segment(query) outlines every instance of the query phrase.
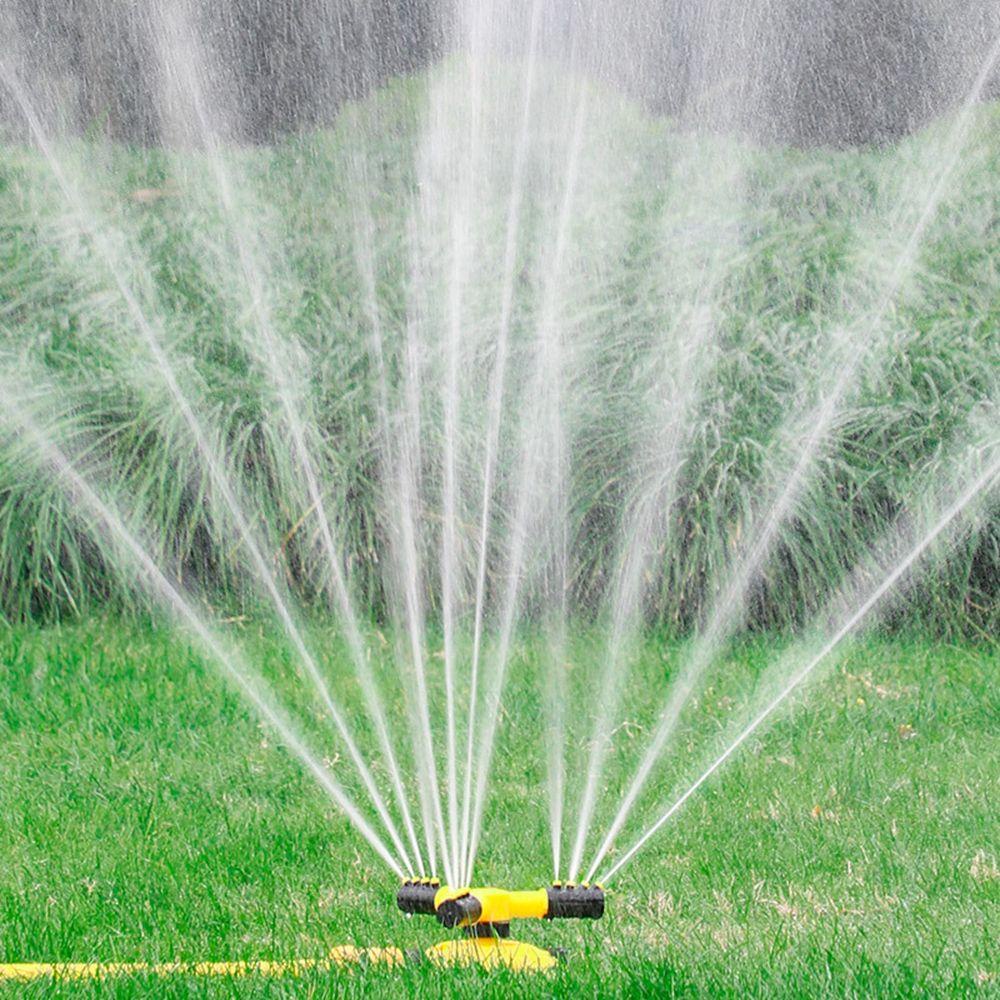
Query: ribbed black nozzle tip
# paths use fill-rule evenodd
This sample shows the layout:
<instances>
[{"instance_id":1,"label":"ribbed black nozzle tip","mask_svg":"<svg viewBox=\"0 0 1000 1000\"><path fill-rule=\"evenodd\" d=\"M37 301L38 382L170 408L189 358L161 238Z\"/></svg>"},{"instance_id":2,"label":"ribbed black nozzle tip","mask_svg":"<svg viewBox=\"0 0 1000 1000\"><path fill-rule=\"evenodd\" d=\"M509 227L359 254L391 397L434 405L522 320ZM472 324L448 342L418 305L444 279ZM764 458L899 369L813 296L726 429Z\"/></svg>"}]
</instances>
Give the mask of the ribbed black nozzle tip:
<instances>
[{"instance_id":1,"label":"ribbed black nozzle tip","mask_svg":"<svg viewBox=\"0 0 1000 1000\"><path fill-rule=\"evenodd\" d=\"M397 906L402 912L412 915L435 915L434 900L440 885L439 880L435 878L406 880L397 891Z\"/></svg>"},{"instance_id":2,"label":"ribbed black nozzle tip","mask_svg":"<svg viewBox=\"0 0 1000 1000\"><path fill-rule=\"evenodd\" d=\"M468 893L462 896L442 902L435 912L439 921L445 928L466 927L475 925L482 915L482 906L480 900L474 896Z\"/></svg>"},{"instance_id":3,"label":"ribbed black nozzle tip","mask_svg":"<svg viewBox=\"0 0 1000 1000\"><path fill-rule=\"evenodd\" d=\"M547 919L598 919L603 916L605 905L605 891L602 886L595 884L554 883L547 891L548 905Z\"/></svg>"}]
</instances>

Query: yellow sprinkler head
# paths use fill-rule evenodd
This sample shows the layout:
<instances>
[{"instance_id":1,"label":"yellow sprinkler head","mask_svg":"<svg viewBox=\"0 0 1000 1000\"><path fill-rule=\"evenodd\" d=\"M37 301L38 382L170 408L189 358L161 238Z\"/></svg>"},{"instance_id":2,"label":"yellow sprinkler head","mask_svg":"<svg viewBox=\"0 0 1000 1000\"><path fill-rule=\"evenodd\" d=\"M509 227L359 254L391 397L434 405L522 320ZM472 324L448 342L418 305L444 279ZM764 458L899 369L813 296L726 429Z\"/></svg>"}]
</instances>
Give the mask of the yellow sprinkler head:
<instances>
[{"instance_id":1,"label":"yellow sprinkler head","mask_svg":"<svg viewBox=\"0 0 1000 1000\"><path fill-rule=\"evenodd\" d=\"M551 967L556 958L547 950L503 939L509 938L511 921L530 919L597 919L604 915L605 891L599 884L556 883L546 888L519 891L493 887L442 887L437 879L406 880L397 893L397 906L408 915L434 915L443 927L462 929L471 942L445 942L427 952L434 960L454 964L508 965L516 968L537 970Z\"/></svg>"},{"instance_id":2,"label":"yellow sprinkler head","mask_svg":"<svg viewBox=\"0 0 1000 1000\"><path fill-rule=\"evenodd\" d=\"M545 889L516 891L493 887L459 888L442 887L436 894L434 904L435 913L442 926L469 928L485 925L504 926L517 919L555 919L559 918L596 919L601 917L604 911L605 893L601 886L556 884Z\"/></svg>"}]
</instances>

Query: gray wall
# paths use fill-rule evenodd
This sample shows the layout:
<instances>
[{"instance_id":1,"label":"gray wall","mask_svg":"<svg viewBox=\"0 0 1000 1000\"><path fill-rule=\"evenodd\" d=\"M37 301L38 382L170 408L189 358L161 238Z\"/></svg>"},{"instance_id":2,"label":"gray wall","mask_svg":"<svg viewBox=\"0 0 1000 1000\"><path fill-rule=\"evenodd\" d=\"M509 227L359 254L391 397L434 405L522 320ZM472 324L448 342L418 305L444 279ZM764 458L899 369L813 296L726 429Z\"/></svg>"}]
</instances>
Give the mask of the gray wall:
<instances>
[{"instance_id":1,"label":"gray wall","mask_svg":"<svg viewBox=\"0 0 1000 1000\"><path fill-rule=\"evenodd\" d=\"M1000 30L1000 4L985 0L774 0L748 44L757 55L747 79L727 79L724 65L716 82L699 75L698 87L706 93L741 87L753 90L754 100L693 101L692 52L698 48L698 26L710 8L719 34L739 31L747 0L605 0L601 25L589 24L591 53L614 48L619 56L603 60L602 72L657 112L681 115L701 124L745 130L763 139L805 143L849 144L886 141L913 130L952 104L974 75L974 62L988 49L990 33ZM343 99L362 95L389 76L412 71L438 56L444 47L436 0L202 0L201 36L221 65L231 69L239 94L239 137L254 141L330 119ZM32 63L55 81L72 129L100 129L113 137L142 142L157 142L159 127L152 98L145 0L0 0L19 24L19 35ZM552 0L565 19L588 19L577 2ZM0 115L9 125L17 117L6 101ZM1000 93L995 79L987 95Z\"/></svg>"}]
</instances>

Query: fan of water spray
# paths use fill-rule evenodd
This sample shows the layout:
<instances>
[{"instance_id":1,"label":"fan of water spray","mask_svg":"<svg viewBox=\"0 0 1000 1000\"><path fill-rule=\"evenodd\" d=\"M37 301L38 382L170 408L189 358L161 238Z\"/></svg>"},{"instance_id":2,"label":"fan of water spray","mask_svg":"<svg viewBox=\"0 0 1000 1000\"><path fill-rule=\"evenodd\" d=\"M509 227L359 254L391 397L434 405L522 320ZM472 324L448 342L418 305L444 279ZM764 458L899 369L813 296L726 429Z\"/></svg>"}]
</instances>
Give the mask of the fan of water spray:
<instances>
[{"instance_id":1,"label":"fan of water spray","mask_svg":"<svg viewBox=\"0 0 1000 1000\"><path fill-rule=\"evenodd\" d=\"M340 108L335 133L302 148L327 167L307 215L321 234L301 263L274 192L284 181L233 140L247 133L241 89L212 45L228 28L218 12L198 3L154 3L139 21L170 196L177 201L195 286L183 305L147 244L154 225L108 205L115 149L66 138L61 115L75 87L28 57L24 24L9 13L0 77L30 144L42 154L52 195L46 233L75 293L99 287L103 322L119 324L103 378L137 406L165 398L203 485L208 531L286 639L344 773L332 774L218 624L198 583L183 588L153 554L164 549L92 455L106 445L99 421L66 406L74 430L63 439L55 416L63 387L44 366L6 352L3 403L7 423L32 443L36 461L86 514L83 526L136 586L193 635L397 876L442 876L451 887L469 885L487 844L491 781L504 730L504 700L523 634L537 638L542 757L553 877L613 878L916 566L921 557L996 487L996 454L950 464L969 473L937 506L922 532L887 508L867 532L880 570L864 577L858 553L845 553L829 593L813 595L821 640L775 666L758 710L666 809L659 807L623 854L613 853L665 756L682 716L731 638L747 624L818 483L837 482L828 468L852 403L906 354L898 319L923 276L922 251L981 137L978 107L1000 61L1000 40L971 53L950 88L951 117L911 158L871 172L868 199L844 209L838 267L813 283L810 302L760 304L746 288L756 267L767 290L782 287L774 247L762 247L764 224L798 193L770 187L773 152L756 140L787 81L775 78L777 3L741 5L700 6L686 24L685 90L662 139L620 89L651 99L637 53L672 34L650 5L619 19L615 4L453 3L434 9L443 58L421 80ZM688 572L701 543L692 507L717 500L734 459L723 439L747 402L730 383L741 336L751 336L747 357L770 351L782 375L766 388L767 436L754 444L743 509L719 514L720 554ZM643 638L670 588L680 591L674 625L693 631L674 679L640 695L653 721L624 785L608 783ZM252 441L234 461L235 435L210 372L254 386ZM347 648L347 668L330 668L308 626L314 614L334 616ZM973 408L996 403L995 378L973 385L958 427L940 428L940 441L961 437ZM333 345L358 345L337 393L323 380ZM359 94L374 87L376 38L360 36ZM224 328L225 345L202 353L184 323ZM575 711L572 673L586 672L587 704ZM582 662L572 637L586 626L595 651ZM326 25L323 4L304 4L306 27ZM362 696L356 715L344 707L355 683ZM16 389L14 367L38 392ZM359 582L365 560L377 583Z\"/></svg>"}]
</instances>

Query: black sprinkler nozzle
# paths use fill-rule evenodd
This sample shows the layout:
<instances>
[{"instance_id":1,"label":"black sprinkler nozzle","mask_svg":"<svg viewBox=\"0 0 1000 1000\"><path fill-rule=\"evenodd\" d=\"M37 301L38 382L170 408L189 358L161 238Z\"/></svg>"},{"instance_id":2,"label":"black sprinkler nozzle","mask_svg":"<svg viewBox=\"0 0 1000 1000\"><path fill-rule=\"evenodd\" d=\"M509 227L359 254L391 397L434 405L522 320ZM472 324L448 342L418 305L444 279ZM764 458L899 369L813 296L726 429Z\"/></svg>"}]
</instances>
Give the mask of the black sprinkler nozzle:
<instances>
[{"instance_id":1,"label":"black sprinkler nozzle","mask_svg":"<svg viewBox=\"0 0 1000 1000\"><path fill-rule=\"evenodd\" d=\"M397 906L403 912L410 915L435 915L435 898L441 882L437 879L415 879L405 881L397 891Z\"/></svg>"},{"instance_id":2,"label":"black sprinkler nozzle","mask_svg":"<svg viewBox=\"0 0 1000 1000\"><path fill-rule=\"evenodd\" d=\"M574 919L598 919L603 916L605 903L605 892L602 886L594 884L555 883L547 889L548 903L547 919L569 918Z\"/></svg>"}]
</instances>

